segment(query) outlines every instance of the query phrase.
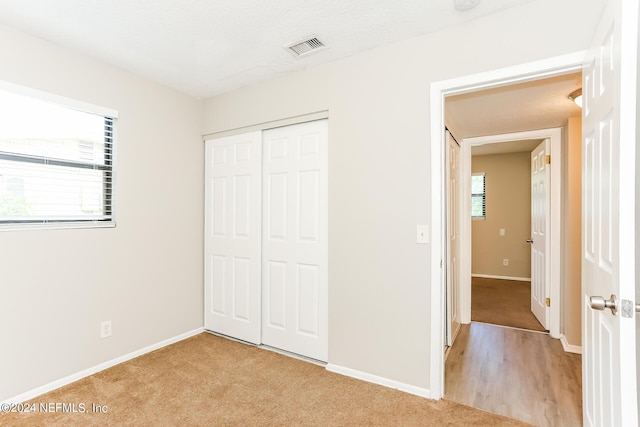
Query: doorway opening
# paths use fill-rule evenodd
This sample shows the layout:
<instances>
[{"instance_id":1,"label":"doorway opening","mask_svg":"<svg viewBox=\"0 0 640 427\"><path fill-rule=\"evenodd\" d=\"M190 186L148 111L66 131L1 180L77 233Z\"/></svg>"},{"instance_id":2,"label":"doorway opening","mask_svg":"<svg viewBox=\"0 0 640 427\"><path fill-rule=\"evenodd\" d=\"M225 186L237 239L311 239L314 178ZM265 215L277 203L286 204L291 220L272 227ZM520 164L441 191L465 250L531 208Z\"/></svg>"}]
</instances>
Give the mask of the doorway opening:
<instances>
[{"instance_id":1,"label":"doorway opening","mask_svg":"<svg viewBox=\"0 0 640 427\"><path fill-rule=\"evenodd\" d=\"M433 225L432 270L432 340L433 348L447 346L447 279L452 273L446 261L441 264L441 260L446 260L448 237L440 230L447 230L448 202L444 194L449 194L445 182L448 178L446 164L444 160L446 144L443 130L445 125L455 134L461 135L461 166L467 170L461 177L462 183L471 187L471 144L481 145L519 139L550 138L549 125L535 128L546 131L546 135L536 134L518 135L518 131L498 129L469 135L459 131L460 127L455 118L445 121L445 98L516 84L521 84L580 72L583 52L533 63L432 84L431 106L432 140L431 152L432 166L432 221ZM481 334L479 341L490 341L490 337L503 336L502 332L496 333L489 331L481 324L468 326L471 321L471 245L460 244L467 253L460 253L460 266L458 271L461 281L468 281L468 286L461 286L461 331L459 339L468 340L470 333ZM444 396L444 365L445 353L434 355L431 361L432 397L439 398ZM560 267L564 246L565 230L557 229L556 236L550 243L555 253L557 282L564 273ZM561 318L559 308L564 296L558 286L556 300L558 304L555 316L549 328L555 338L560 338L566 326ZM571 354L578 363L567 369L566 374L579 384L581 371L580 356ZM566 147L560 131L551 129L558 141L550 146L558 152L556 157L559 161ZM461 240L471 237L471 220L470 216L459 223ZM463 216L470 212L471 200L465 200L471 192L468 188L460 191ZM579 346L572 346L564 341L551 340L546 336L561 353L567 350L579 350ZM566 209L559 197L560 191L558 185L558 213L554 214L556 220L566 214ZM558 162L556 172L558 183L565 178ZM581 396L579 391L575 394L579 403ZM468 159L462 154L466 146ZM492 137L478 137L478 135L493 135ZM554 274L552 266L548 274ZM577 308L579 313L580 304L578 299ZM468 209L464 209L465 202ZM578 332L580 327L578 319Z\"/></svg>"},{"instance_id":2,"label":"doorway opening","mask_svg":"<svg viewBox=\"0 0 640 427\"><path fill-rule=\"evenodd\" d=\"M472 205L471 248L471 321L480 322L543 332L549 330L548 317L549 308L544 304L548 294L546 287L538 285L547 283L541 275L547 262L544 256L537 256L532 266L533 243L543 247L536 254L546 255L546 239L535 237L532 225L538 227L544 223L545 216L544 191L535 191L532 182L533 176L545 178L543 173L532 175L532 152L546 140L532 139L471 147L472 196L477 198L473 180L478 176L485 181L484 190L485 216L477 218ZM541 211L532 223L532 208ZM532 312L532 303L543 310L539 313ZM536 203L532 205L532 194L542 193L535 198ZM533 163L539 163L537 154Z\"/></svg>"},{"instance_id":3,"label":"doorway opening","mask_svg":"<svg viewBox=\"0 0 640 427\"><path fill-rule=\"evenodd\" d=\"M561 338L560 321L564 306L561 287L563 254L562 249L562 200L563 140L561 127L496 135L464 138L461 151L463 181L462 198L470 199L469 178L478 167L485 168L491 172L487 179L493 188L487 188L488 210L485 221L472 220L471 206L461 212L463 228L460 239L464 252L461 262L461 302L463 324L472 320L472 280L477 282L481 279L498 279L502 290L512 288L517 293L522 281L530 281L530 309L544 330L548 330L553 338ZM483 309L488 317L500 319L510 312L497 305ZM570 74L563 77L563 84L569 87L581 78L579 74ZM530 313L522 313L522 319L514 318L516 324L508 326L528 325ZM541 83L539 91L546 91L548 83ZM543 175L542 184L533 180L538 175ZM514 298L505 298L506 303L514 302ZM482 156L474 157L474 151Z\"/></svg>"},{"instance_id":4,"label":"doorway opening","mask_svg":"<svg viewBox=\"0 0 640 427\"><path fill-rule=\"evenodd\" d=\"M531 278L530 309L553 338L561 338L560 318L567 301L562 302L561 265L567 257L561 250L562 236L561 192L563 156L562 128L550 128L488 136L463 138L461 150L462 202L461 216L464 230L475 228L472 233L461 232L458 240L465 253L472 254L472 246L479 244L485 263L479 266L477 250L469 257L461 256L461 264L473 260L473 269L468 264L464 269L474 274L509 280ZM506 331L498 327L471 324L463 327L460 343L453 343L446 365L445 395L448 399L543 426L546 419L537 418L541 413L554 420L555 424L572 425L581 423L580 356L565 353L559 341L522 331ZM474 167L469 168L472 151L477 148L500 150L488 158L502 158L501 167L510 173L504 174L490 166L493 162L485 162L486 194L486 212L482 221L472 221L471 203L474 192L469 187ZM549 85L567 85L561 92L570 93L581 81L581 75L573 73L524 84L530 88L535 82L535 90L546 92ZM529 208L532 221L523 225L502 216L497 210L517 211L524 198L525 211ZM502 263L504 256L516 261L528 256L532 268L519 270ZM464 373L477 370L479 376L497 366L500 372L509 372L508 376L496 374L487 375L479 384ZM463 306L467 309L473 301L471 286L461 288L459 294L469 298ZM556 360L564 361L562 367L538 365L533 360ZM484 97L484 102L491 105L492 91L481 91L473 94L474 98ZM548 399L549 394L568 396L561 408L557 399ZM558 384L547 384L543 378L563 378ZM469 285L472 277L461 275L460 284ZM482 233L478 225L491 227L488 233L485 227L483 241L477 242ZM514 153L505 153L509 140L516 148ZM511 85L500 89L517 92L520 85ZM506 310L496 304L492 308L495 313L503 314ZM513 392L500 395L495 390L506 390L515 385ZM580 308L580 298L574 298L572 308ZM570 104L572 114L580 114L580 109ZM477 401L477 393L492 397ZM502 205L496 191L505 193ZM546 406L544 410L533 409L537 404ZM457 116L456 123L464 123L463 119ZM581 324L579 315L573 323ZM568 122L569 117L562 116L561 120ZM580 258L580 252L576 251L574 256ZM580 289L579 279L574 285ZM579 212L575 221L581 221ZM544 300L552 302L547 307Z\"/></svg>"}]
</instances>

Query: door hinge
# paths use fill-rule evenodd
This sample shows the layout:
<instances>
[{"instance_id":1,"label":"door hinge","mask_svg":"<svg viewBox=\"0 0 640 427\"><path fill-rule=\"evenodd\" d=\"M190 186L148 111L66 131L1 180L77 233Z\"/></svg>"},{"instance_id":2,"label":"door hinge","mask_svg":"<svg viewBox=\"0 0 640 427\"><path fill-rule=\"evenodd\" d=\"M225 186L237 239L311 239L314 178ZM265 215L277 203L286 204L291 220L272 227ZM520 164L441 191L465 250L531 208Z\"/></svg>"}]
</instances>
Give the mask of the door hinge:
<instances>
[{"instance_id":1,"label":"door hinge","mask_svg":"<svg viewBox=\"0 0 640 427\"><path fill-rule=\"evenodd\" d=\"M551 164L551 155L546 155L546 164Z\"/></svg>"},{"instance_id":2,"label":"door hinge","mask_svg":"<svg viewBox=\"0 0 640 427\"><path fill-rule=\"evenodd\" d=\"M551 303L551 302L550 298L546 298L545 301L547 307L550 307Z\"/></svg>"}]
</instances>

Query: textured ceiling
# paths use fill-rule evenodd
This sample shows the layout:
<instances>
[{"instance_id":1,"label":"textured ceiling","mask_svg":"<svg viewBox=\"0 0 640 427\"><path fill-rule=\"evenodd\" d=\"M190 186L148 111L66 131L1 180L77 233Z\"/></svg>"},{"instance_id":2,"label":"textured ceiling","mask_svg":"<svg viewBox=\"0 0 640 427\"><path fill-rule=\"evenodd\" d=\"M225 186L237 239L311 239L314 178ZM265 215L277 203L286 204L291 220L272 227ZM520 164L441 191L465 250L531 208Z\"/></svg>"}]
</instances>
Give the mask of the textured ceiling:
<instances>
[{"instance_id":1,"label":"textured ceiling","mask_svg":"<svg viewBox=\"0 0 640 427\"><path fill-rule=\"evenodd\" d=\"M567 97L570 93L582 86L580 72L518 84L511 85L445 98L445 112L447 119L457 131L457 139L527 131L562 126L569 117L581 116L581 110Z\"/></svg>"},{"instance_id":2,"label":"textured ceiling","mask_svg":"<svg viewBox=\"0 0 640 427\"><path fill-rule=\"evenodd\" d=\"M519 140L504 142L487 144L471 147L471 156L477 156L499 154L503 154L519 152L532 152L543 140L541 139L532 139L528 140Z\"/></svg>"},{"instance_id":3,"label":"textured ceiling","mask_svg":"<svg viewBox=\"0 0 640 427\"><path fill-rule=\"evenodd\" d=\"M272 78L313 65L345 57L382 45L435 31L534 0L485 0L469 11L456 11L453 0L0 0L0 23L34 35L157 81L199 98L207 97ZM329 48L302 59L294 59L283 46L315 33Z\"/></svg>"}]
</instances>

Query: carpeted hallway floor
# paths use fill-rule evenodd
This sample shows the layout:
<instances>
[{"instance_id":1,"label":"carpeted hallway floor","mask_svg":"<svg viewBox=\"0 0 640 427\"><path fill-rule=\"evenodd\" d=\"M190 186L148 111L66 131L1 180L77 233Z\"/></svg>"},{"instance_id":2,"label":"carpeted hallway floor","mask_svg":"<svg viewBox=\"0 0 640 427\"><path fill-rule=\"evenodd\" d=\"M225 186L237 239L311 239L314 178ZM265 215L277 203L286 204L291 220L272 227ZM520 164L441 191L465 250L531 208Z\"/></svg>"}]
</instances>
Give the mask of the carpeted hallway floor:
<instances>
[{"instance_id":1,"label":"carpeted hallway floor","mask_svg":"<svg viewBox=\"0 0 640 427\"><path fill-rule=\"evenodd\" d=\"M196 336L116 366L34 399L35 406L74 403L77 410L83 403L86 413L65 413L61 410L51 413L0 413L0 425L15 426L365 426L523 426L527 424L448 401L434 401L328 372L324 368L265 350L238 343L206 333ZM104 407L107 413L92 413L92 404Z\"/></svg>"},{"instance_id":2,"label":"carpeted hallway floor","mask_svg":"<svg viewBox=\"0 0 640 427\"><path fill-rule=\"evenodd\" d=\"M472 277L472 302L471 317L472 321L508 326L541 332L545 330L530 310L531 292L529 282Z\"/></svg>"}]
</instances>

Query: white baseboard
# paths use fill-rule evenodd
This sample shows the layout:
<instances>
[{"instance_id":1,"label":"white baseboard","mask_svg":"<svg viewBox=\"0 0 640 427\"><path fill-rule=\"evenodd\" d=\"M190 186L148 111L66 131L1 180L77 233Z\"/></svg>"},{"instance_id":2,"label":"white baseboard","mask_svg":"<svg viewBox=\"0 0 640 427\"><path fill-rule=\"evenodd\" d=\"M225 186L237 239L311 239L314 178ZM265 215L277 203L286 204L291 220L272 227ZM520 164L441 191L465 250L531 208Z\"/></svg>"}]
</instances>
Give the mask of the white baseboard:
<instances>
[{"instance_id":1,"label":"white baseboard","mask_svg":"<svg viewBox=\"0 0 640 427\"><path fill-rule=\"evenodd\" d=\"M3 401L0 404L9 403L20 403L26 401L74 382L119 364L140 356L183 340L204 332L204 328L201 327L193 330L151 345L100 364L33 389Z\"/></svg>"},{"instance_id":2,"label":"white baseboard","mask_svg":"<svg viewBox=\"0 0 640 427\"><path fill-rule=\"evenodd\" d=\"M569 344L565 336L561 334L560 338L564 351L566 352L578 354L582 354L582 350L581 346L578 346Z\"/></svg>"},{"instance_id":3,"label":"white baseboard","mask_svg":"<svg viewBox=\"0 0 640 427\"><path fill-rule=\"evenodd\" d=\"M329 371L350 377L401 391L422 397L428 398L432 398L431 393L429 389L422 388L375 375L329 363L325 368Z\"/></svg>"},{"instance_id":4,"label":"white baseboard","mask_svg":"<svg viewBox=\"0 0 640 427\"><path fill-rule=\"evenodd\" d=\"M472 277L485 278L494 279L507 280L520 281L531 282L531 278L520 277L504 276L493 275L477 274L472 274Z\"/></svg>"}]
</instances>

